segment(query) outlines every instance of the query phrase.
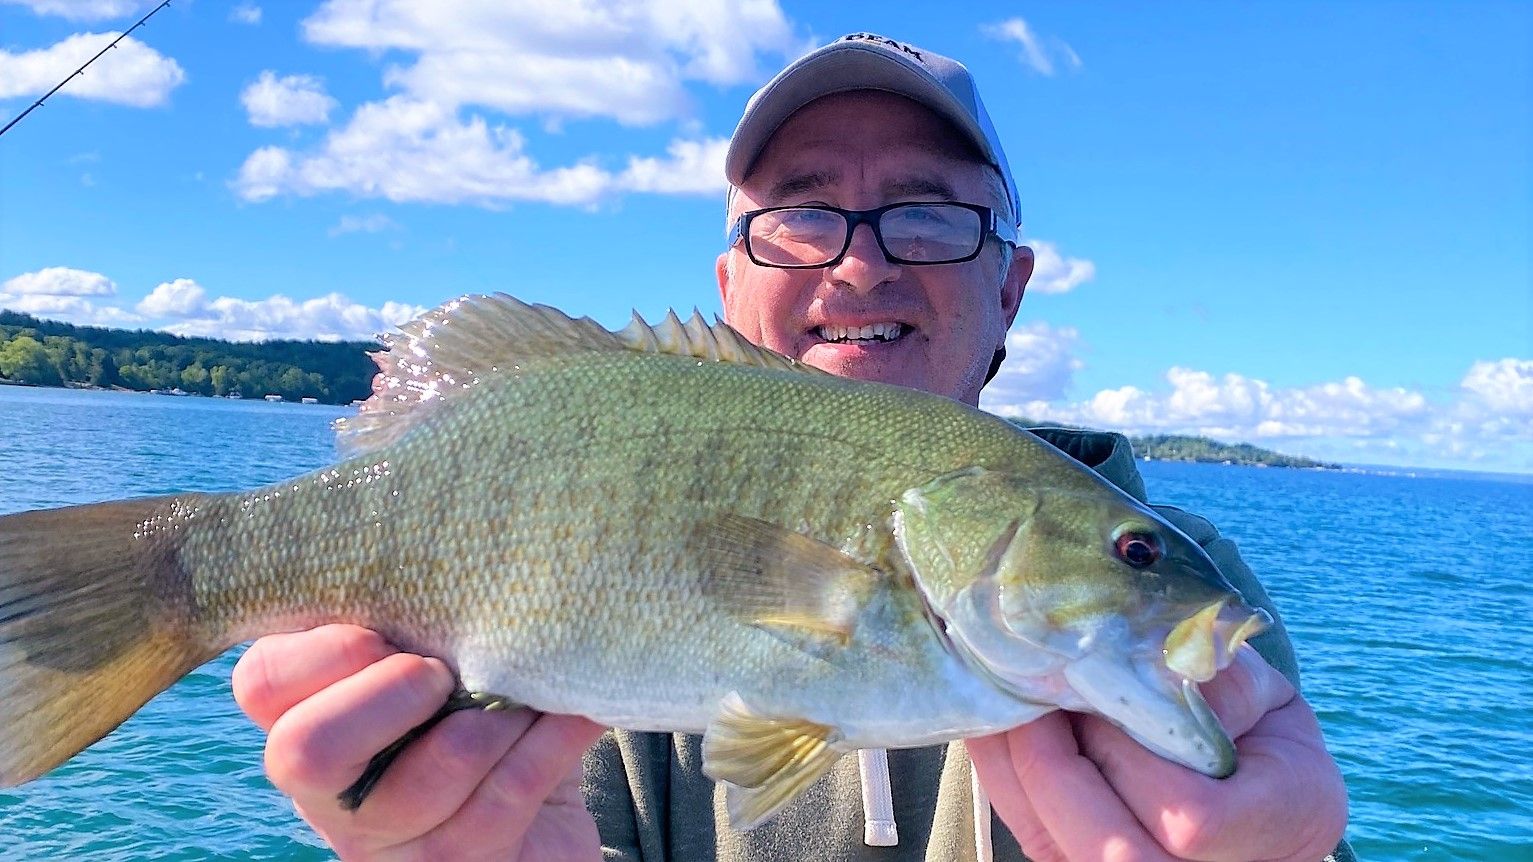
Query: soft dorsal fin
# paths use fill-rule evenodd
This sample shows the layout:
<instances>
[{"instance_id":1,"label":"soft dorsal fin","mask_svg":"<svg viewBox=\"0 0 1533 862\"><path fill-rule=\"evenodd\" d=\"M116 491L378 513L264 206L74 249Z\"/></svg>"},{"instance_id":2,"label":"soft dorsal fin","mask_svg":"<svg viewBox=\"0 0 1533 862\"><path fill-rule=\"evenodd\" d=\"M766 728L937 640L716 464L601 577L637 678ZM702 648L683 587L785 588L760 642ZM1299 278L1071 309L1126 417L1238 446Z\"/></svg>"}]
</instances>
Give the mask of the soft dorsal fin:
<instances>
[{"instance_id":1,"label":"soft dorsal fin","mask_svg":"<svg viewBox=\"0 0 1533 862\"><path fill-rule=\"evenodd\" d=\"M721 320L709 326L696 311L685 325L672 311L660 324L651 326L635 313L632 322L620 332L611 332L589 318L574 319L549 306L528 304L506 294L464 296L445 304L400 327L400 332L380 336L387 350L370 354L380 369L373 381L373 395L362 405L356 417L337 421L338 443L343 455L354 456L390 445L487 378L518 371L523 364L553 356L591 351L630 351L687 356L703 360L813 373L825 373L751 343Z\"/></svg>"}]
</instances>

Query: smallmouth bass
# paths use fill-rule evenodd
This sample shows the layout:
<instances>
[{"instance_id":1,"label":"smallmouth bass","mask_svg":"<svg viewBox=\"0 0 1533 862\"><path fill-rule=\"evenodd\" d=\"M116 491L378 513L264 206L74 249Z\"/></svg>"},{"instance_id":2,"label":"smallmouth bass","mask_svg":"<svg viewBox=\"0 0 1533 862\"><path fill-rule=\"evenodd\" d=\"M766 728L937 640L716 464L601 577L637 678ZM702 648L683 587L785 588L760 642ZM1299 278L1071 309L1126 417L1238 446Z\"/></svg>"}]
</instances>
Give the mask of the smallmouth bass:
<instances>
[{"instance_id":1,"label":"smallmouth bass","mask_svg":"<svg viewBox=\"0 0 1533 862\"><path fill-rule=\"evenodd\" d=\"M705 772L726 784L732 823L743 829L763 822L848 752L861 748L919 746L1008 729L1060 707L1103 714L1155 752L1215 777L1234 771L1234 749L1198 691L1268 619L1242 602L1198 545L1086 468L1009 423L948 399L906 389L833 377L752 345L723 324L636 321L620 333L499 295L462 299L427 314L387 340L373 396L342 430L344 462L257 490L120 501L0 516L0 786L32 780L94 742L190 670L245 639L341 621L372 627L403 649L446 659L469 692L632 730L704 733Z\"/></svg>"}]
</instances>

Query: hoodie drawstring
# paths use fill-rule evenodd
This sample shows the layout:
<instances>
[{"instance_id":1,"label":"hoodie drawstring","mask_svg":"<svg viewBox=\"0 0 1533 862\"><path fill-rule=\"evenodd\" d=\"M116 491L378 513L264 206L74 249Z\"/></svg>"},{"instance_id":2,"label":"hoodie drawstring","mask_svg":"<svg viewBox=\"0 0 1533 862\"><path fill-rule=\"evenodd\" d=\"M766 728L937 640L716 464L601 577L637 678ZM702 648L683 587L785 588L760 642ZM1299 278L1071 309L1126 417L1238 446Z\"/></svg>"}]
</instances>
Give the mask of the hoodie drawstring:
<instances>
[{"instance_id":1,"label":"hoodie drawstring","mask_svg":"<svg viewBox=\"0 0 1533 862\"><path fill-rule=\"evenodd\" d=\"M981 784L977 772L970 761L971 777L971 793L973 804L973 813L976 859L980 862L993 862L993 848L991 830L991 806L986 792Z\"/></svg>"},{"instance_id":2,"label":"hoodie drawstring","mask_svg":"<svg viewBox=\"0 0 1533 862\"><path fill-rule=\"evenodd\" d=\"M864 843L869 846L894 846L898 844L898 835L894 816L887 753L886 749L863 749L858 751L858 756L865 826Z\"/></svg>"}]
</instances>

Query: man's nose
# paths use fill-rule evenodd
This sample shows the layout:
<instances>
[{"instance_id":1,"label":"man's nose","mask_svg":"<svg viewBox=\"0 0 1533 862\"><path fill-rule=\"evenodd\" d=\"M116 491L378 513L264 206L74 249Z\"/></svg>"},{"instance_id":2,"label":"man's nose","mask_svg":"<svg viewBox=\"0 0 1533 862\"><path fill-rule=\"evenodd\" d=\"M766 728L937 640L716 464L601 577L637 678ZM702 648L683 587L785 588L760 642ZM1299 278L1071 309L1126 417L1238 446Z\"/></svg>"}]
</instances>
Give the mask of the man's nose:
<instances>
[{"instance_id":1,"label":"man's nose","mask_svg":"<svg viewBox=\"0 0 1533 862\"><path fill-rule=\"evenodd\" d=\"M840 261L830 268L829 277L836 282L845 284L854 290L865 292L898 278L900 266L888 260L880 246L870 224L859 224L853 231L850 244Z\"/></svg>"}]
</instances>

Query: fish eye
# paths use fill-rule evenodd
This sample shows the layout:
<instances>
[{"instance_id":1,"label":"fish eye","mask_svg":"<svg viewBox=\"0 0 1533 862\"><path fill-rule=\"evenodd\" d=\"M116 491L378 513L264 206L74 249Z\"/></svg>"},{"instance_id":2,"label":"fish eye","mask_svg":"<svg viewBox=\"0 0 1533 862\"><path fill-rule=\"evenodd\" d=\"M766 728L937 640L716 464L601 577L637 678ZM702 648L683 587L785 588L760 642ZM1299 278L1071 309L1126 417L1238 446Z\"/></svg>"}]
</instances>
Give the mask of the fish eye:
<instances>
[{"instance_id":1,"label":"fish eye","mask_svg":"<svg viewBox=\"0 0 1533 862\"><path fill-rule=\"evenodd\" d=\"M1162 549L1158 536L1149 532L1128 530L1117 535L1114 541L1115 551L1118 557L1132 567L1142 569L1159 561L1162 555Z\"/></svg>"}]
</instances>

